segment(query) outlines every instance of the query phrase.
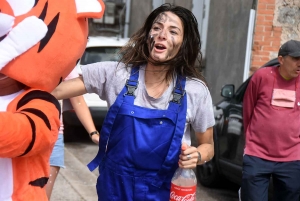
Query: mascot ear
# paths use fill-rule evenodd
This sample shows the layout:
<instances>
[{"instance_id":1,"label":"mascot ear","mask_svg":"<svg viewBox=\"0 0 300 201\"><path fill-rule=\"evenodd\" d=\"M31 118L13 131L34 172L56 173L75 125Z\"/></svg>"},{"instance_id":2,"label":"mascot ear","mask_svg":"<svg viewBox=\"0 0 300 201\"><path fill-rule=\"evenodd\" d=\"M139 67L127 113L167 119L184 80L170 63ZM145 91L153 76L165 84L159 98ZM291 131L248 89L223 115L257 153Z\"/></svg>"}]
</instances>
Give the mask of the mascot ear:
<instances>
[{"instance_id":1,"label":"mascot ear","mask_svg":"<svg viewBox=\"0 0 300 201\"><path fill-rule=\"evenodd\" d=\"M103 16L105 8L105 5L102 0L75 0L76 3L77 13L78 18L100 18Z\"/></svg>"}]
</instances>

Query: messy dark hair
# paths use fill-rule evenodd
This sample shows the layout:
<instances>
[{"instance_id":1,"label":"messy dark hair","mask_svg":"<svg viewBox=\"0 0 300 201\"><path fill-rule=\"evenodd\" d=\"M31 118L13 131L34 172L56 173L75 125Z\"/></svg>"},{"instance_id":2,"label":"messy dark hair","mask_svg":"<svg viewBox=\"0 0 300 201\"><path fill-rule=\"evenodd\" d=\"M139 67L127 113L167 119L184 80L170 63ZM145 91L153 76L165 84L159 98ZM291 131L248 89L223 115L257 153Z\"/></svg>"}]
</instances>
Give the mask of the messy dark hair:
<instances>
[{"instance_id":1,"label":"messy dark hair","mask_svg":"<svg viewBox=\"0 0 300 201\"><path fill-rule=\"evenodd\" d=\"M137 31L130 39L128 43L121 50L121 54L123 55L120 61L124 63L127 66L131 66L136 67L140 65L145 64L148 62L152 63L154 65L166 65L170 67L167 70L166 79L170 79L174 76L174 72L178 75L186 76L192 78L197 78L204 81L204 78L200 71L196 67L197 60L201 66L202 56L200 49L201 47L200 35L198 29L198 25L197 21L195 17L191 11L183 7L179 6L175 6L167 3L162 5L151 12L147 18L142 28ZM149 51L148 44L149 34L151 29L154 22L161 13L170 11L179 17L183 23L184 31L183 41L181 46L176 56L169 60L163 62L159 62L151 59Z\"/></svg>"}]
</instances>

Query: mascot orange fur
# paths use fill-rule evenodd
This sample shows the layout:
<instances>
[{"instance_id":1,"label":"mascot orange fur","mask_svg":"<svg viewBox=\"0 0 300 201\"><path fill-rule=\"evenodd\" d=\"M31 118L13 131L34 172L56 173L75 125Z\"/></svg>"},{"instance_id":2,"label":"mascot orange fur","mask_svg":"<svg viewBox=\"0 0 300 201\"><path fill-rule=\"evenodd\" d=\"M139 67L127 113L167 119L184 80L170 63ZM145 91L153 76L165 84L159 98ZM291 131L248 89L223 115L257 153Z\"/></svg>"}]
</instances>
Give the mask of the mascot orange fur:
<instances>
[{"instance_id":1,"label":"mascot orange fur","mask_svg":"<svg viewBox=\"0 0 300 201\"><path fill-rule=\"evenodd\" d=\"M59 125L60 107L58 101L49 93L72 71L85 48L88 35L88 18L101 18L104 11L104 3L100 0L0 0L0 181L0 201L7 201L42 201L47 199L44 187L49 177L49 158L58 134Z\"/></svg>"}]
</instances>

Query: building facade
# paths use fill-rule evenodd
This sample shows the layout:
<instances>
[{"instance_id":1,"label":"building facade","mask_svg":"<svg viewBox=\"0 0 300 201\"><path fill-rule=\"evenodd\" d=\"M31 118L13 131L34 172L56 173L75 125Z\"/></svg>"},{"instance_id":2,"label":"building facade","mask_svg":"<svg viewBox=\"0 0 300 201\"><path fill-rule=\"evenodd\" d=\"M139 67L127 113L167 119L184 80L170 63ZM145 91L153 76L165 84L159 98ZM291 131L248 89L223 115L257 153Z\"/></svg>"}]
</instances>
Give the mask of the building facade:
<instances>
[{"instance_id":1,"label":"building facade","mask_svg":"<svg viewBox=\"0 0 300 201\"><path fill-rule=\"evenodd\" d=\"M203 64L204 68L203 72L212 95L214 104L221 99L220 92L223 85L228 84L233 84L237 87L256 70L261 66L271 59L276 57L280 45L291 39L300 40L300 0L210 0L105 0L106 10L103 19L90 21L90 35L117 35L121 37L129 37L142 26L146 18L152 10L164 3L169 3L179 5L190 9L194 14L198 21L202 44L201 48L204 60Z\"/></svg>"},{"instance_id":2,"label":"building facade","mask_svg":"<svg viewBox=\"0 0 300 201\"><path fill-rule=\"evenodd\" d=\"M258 0L255 26L254 33L251 64L250 73L251 74L261 66L271 59L277 57L278 51L281 45L287 41L292 39L296 40L300 40L300 0Z\"/></svg>"}]
</instances>

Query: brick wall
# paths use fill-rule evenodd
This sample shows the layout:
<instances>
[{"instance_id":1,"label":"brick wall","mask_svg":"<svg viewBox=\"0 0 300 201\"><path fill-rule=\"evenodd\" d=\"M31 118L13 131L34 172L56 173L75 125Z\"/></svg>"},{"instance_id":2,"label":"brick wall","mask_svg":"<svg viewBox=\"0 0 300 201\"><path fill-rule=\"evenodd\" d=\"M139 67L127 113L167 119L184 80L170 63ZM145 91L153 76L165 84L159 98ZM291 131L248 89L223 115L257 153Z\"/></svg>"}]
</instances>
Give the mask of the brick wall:
<instances>
[{"instance_id":1,"label":"brick wall","mask_svg":"<svg viewBox=\"0 0 300 201\"><path fill-rule=\"evenodd\" d=\"M300 40L300 0L258 0L257 7L256 20L255 24L253 42L252 51L252 55L250 73L251 74L261 66L271 59L277 57L278 50L283 43L291 39Z\"/></svg>"},{"instance_id":2,"label":"brick wall","mask_svg":"<svg viewBox=\"0 0 300 201\"><path fill-rule=\"evenodd\" d=\"M254 33L252 51L252 62L250 70L250 75L261 66L270 60L271 56L273 56L274 52L278 51L280 44L280 39L282 31L282 27L278 26L274 26L273 22L275 11L275 0L258 0Z\"/></svg>"}]
</instances>

